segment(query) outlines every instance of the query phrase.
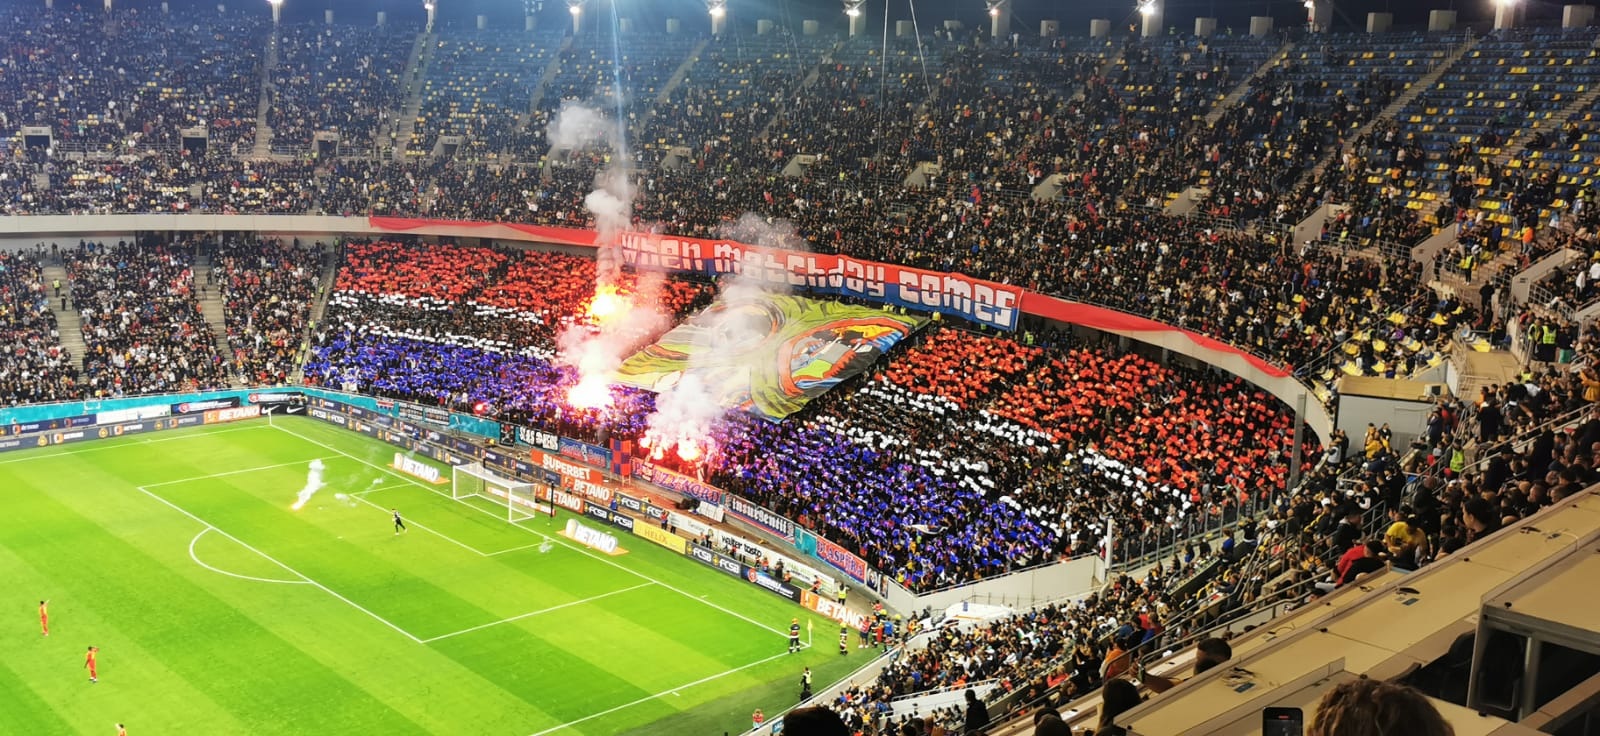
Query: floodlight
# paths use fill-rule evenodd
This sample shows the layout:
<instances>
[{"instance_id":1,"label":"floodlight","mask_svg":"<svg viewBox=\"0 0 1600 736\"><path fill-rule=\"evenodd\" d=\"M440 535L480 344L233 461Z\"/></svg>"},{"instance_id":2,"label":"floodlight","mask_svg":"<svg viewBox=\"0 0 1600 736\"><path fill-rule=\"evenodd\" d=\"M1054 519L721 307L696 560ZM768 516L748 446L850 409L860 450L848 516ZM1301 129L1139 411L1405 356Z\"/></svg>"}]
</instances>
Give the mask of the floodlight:
<instances>
[{"instance_id":1,"label":"floodlight","mask_svg":"<svg viewBox=\"0 0 1600 736\"><path fill-rule=\"evenodd\" d=\"M1146 0L1138 5L1138 11L1141 15L1148 16L1155 14L1156 10L1156 4L1154 0Z\"/></svg>"}]
</instances>

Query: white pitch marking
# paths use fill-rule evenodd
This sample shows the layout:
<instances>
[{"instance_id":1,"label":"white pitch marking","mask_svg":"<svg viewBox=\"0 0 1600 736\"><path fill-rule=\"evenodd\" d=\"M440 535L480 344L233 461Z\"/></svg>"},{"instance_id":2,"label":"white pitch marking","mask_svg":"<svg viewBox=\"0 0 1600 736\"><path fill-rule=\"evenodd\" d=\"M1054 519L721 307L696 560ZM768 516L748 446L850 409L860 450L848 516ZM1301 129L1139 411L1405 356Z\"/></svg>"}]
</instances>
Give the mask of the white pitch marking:
<instances>
[{"instance_id":1,"label":"white pitch marking","mask_svg":"<svg viewBox=\"0 0 1600 736\"><path fill-rule=\"evenodd\" d=\"M322 584L301 573L288 565L246 543L185 509L158 495L143 486L137 486L136 489L161 503L186 516L282 568L286 571L374 619L416 643L422 643L419 638L389 621Z\"/></svg>"},{"instance_id":2,"label":"white pitch marking","mask_svg":"<svg viewBox=\"0 0 1600 736\"><path fill-rule=\"evenodd\" d=\"M413 521L407 520L407 526L420 529L482 557L488 556L488 554L472 546L457 540L447 535ZM367 499L360 495L352 494L351 497L371 507L387 513L388 509Z\"/></svg>"},{"instance_id":3,"label":"white pitch marking","mask_svg":"<svg viewBox=\"0 0 1600 736\"><path fill-rule=\"evenodd\" d=\"M325 459L324 458L311 458L283 463L234 470L175 480L146 484L141 488L153 488L184 483L194 481L218 478L270 469L300 465L304 465L316 460Z\"/></svg>"},{"instance_id":4,"label":"white pitch marking","mask_svg":"<svg viewBox=\"0 0 1600 736\"><path fill-rule=\"evenodd\" d=\"M495 621L423 640L424 645L437 641L546 613L599 600L605 598L657 584L653 582L646 582L641 584L585 598Z\"/></svg>"},{"instance_id":5,"label":"white pitch marking","mask_svg":"<svg viewBox=\"0 0 1600 736\"><path fill-rule=\"evenodd\" d=\"M782 658L792 656L785 652L710 676L648 696L550 728L536 732L530 736L543 736L637 705L669 695L677 695L679 690L684 690Z\"/></svg>"},{"instance_id":6,"label":"white pitch marking","mask_svg":"<svg viewBox=\"0 0 1600 736\"><path fill-rule=\"evenodd\" d=\"M70 456L94 452L129 447L124 443L103 443L98 442L88 444L81 449L38 455L27 455L10 459L0 460L0 464L8 464L50 458ZM235 427L206 432L186 433L180 435L155 439L146 439L137 444L151 444L191 439L235 432L269 428L270 425L262 424L242 427ZM123 435L129 439L138 435Z\"/></svg>"},{"instance_id":7,"label":"white pitch marking","mask_svg":"<svg viewBox=\"0 0 1600 736\"><path fill-rule=\"evenodd\" d=\"M569 543L563 538L552 537L536 530L514 524L518 528L571 549L606 564L645 580L649 580L664 588L740 619L757 627L787 638L787 632L769 626L738 612L704 600L694 594L629 568L580 546ZM322 442L277 425L271 425L276 429L349 458L363 463L446 498L451 498L420 480L412 478L385 466L376 464ZM498 515L471 504L464 504L469 508L499 519Z\"/></svg>"},{"instance_id":8,"label":"white pitch marking","mask_svg":"<svg viewBox=\"0 0 1600 736\"><path fill-rule=\"evenodd\" d=\"M486 553L486 556L496 556L513 552L540 547L548 543L547 540L542 542L519 546L494 552Z\"/></svg>"},{"instance_id":9,"label":"white pitch marking","mask_svg":"<svg viewBox=\"0 0 1600 736\"><path fill-rule=\"evenodd\" d=\"M208 526L203 529L191 540L188 550L190 558L200 566L206 569L222 575L257 582L283 584L309 584L304 580L286 580L262 578L235 573L212 566L201 560L196 554L195 547L200 538L215 528Z\"/></svg>"}]
</instances>

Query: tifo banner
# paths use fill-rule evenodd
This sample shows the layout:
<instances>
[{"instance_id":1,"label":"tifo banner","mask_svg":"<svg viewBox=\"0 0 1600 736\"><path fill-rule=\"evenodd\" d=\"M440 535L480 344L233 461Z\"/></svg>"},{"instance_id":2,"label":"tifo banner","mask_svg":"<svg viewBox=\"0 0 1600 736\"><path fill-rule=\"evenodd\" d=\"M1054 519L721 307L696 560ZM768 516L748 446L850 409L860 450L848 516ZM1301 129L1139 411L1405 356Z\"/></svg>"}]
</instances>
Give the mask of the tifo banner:
<instances>
[{"instance_id":1,"label":"tifo banner","mask_svg":"<svg viewBox=\"0 0 1600 736\"><path fill-rule=\"evenodd\" d=\"M697 273L707 275L740 275L774 285L808 290L814 293L857 297L923 311L946 313L1003 329L1015 329L1022 305L1024 289L961 275L922 270L842 256L765 248L738 242L626 232L621 238L621 252L624 262L639 268ZM534 225L381 217L370 217L369 224L382 230L401 231L469 227L481 229L502 228L549 242L572 245L594 246L597 238L595 231Z\"/></svg>"},{"instance_id":2,"label":"tifo banner","mask_svg":"<svg viewBox=\"0 0 1600 736\"><path fill-rule=\"evenodd\" d=\"M515 439L517 443L528 445L550 452L559 452L561 439L558 435L538 429L523 427L514 427Z\"/></svg>"},{"instance_id":3,"label":"tifo banner","mask_svg":"<svg viewBox=\"0 0 1600 736\"><path fill-rule=\"evenodd\" d=\"M773 285L819 293L862 298L916 310L950 314L1002 329L1014 329L1020 314L1024 289L956 274L936 272L834 255L762 248L737 242L632 233L622 235L621 252L624 262L639 268L700 273L707 275L735 275Z\"/></svg>"},{"instance_id":4,"label":"tifo banner","mask_svg":"<svg viewBox=\"0 0 1600 736\"><path fill-rule=\"evenodd\" d=\"M928 271L838 256L765 249L734 242L628 232L622 238L623 259L637 267L708 274L739 274L825 293L847 295L924 311L935 311L1006 329L1015 329L1020 313L1101 329L1180 333L1202 347L1239 355L1271 376L1288 376L1291 372L1238 348L1196 333L1118 311L1041 295L1016 287L954 274ZM593 248L598 237L594 230L518 224L383 217L368 217L370 227L393 232L435 229L452 233L462 228L484 229L503 228L540 241Z\"/></svg>"},{"instance_id":5,"label":"tifo banner","mask_svg":"<svg viewBox=\"0 0 1600 736\"><path fill-rule=\"evenodd\" d=\"M422 406L401 401L398 405L398 415L401 419L424 422L439 426L450 426L450 412L444 409Z\"/></svg>"},{"instance_id":6,"label":"tifo banner","mask_svg":"<svg viewBox=\"0 0 1600 736\"><path fill-rule=\"evenodd\" d=\"M690 371L714 394L713 400L723 408L746 410L771 420L781 420L844 380L867 370L881 355L925 323L921 317L893 314L882 310L786 295L767 294L734 301L722 298L625 361L616 373L618 383L659 393L671 389Z\"/></svg>"}]
</instances>

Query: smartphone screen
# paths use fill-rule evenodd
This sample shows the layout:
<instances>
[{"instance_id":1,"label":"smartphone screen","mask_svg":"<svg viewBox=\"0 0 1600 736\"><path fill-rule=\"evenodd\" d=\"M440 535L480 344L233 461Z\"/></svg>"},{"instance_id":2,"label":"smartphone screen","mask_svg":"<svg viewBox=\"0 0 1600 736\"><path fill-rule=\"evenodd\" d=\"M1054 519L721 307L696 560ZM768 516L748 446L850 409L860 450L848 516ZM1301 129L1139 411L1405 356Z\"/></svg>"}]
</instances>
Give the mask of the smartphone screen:
<instances>
[{"instance_id":1,"label":"smartphone screen","mask_svg":"<svg viewBox=\"0 0 1600 736\"><path fill-rule=\"evenodd\" d=\"M1303 714L1300 708L1286 707L1268 707L1263 710L1262 717L1262 736L1303 736Z\"/></svg>"}]
</instances>

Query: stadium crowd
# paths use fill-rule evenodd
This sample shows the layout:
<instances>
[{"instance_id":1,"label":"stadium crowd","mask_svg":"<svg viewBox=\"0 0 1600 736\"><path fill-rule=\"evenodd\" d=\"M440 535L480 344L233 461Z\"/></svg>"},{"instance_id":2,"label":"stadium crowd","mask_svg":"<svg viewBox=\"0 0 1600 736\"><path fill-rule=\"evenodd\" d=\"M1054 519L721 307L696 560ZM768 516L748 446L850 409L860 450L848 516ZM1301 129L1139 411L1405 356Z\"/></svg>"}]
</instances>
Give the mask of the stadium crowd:
<instances>
[{"instance_id":1,"label":"stadium crowd","mask_svg":"<svg viewBox=\"0 0 1600 736\"><path fill-rule=\"evenodd\" d=\"M978 276L1147 316L1249 349L1322 384L1344 354L1354 374L1407 375L1465 327L1517 336L1549 333L1523 377L1437 406L1413 447L1394 446L1387 426L1307 446L1305 466L1291 469L1292 413L1238 379L1169 365L1044 328L1013 339L937 327L782 425L735 417L720 428L709 479L795 518L919 591L939 588L1072 554L1101 553L1111 526L1114 559L1230 523L1244 539L1182 543L1142 581L1123 577L1086 601L1048 606L971 628L950 628L834 703L858 731L889 733L891 698L993 678L1034 704L1090 693L1166 634L1190 631L1260 597L1348 584L1362 571L1427 564L1599 480L1600 331L1569 318L1595 297L1595 210L1589 190L1500 163L1469 145L1433 146L1402 119L1375 119L1401 89L1378 69L1319 83L1317 75L1354 64L1336 38L1249 81L1238 101L1208 122L1191 112L1240 85L1262 60L1220 41L987 47L941 38L914 56L906 44L825 46L784 35L747 50L728 38L712 40L689 76L643 124L635 224L687 235L714 236L745 212L787 221L818 250ZM0 210L8 214L170 212L391 214L592 227L584 202L608 156L582 150L549 167L492 168L458 162L238 161L254 141L264 28L257 22L211 19L190 28L127 12L106 24L62 13L14 17L0 56L0 126L52 125L58 150L117 155L80 160L15 149L0 164ZM654 403L650 393L614 388L612 411L575 410L564 400L577 375L554 361L559 331L583 323L596 263L568 256L382 242L349 245L304 370L307 381L478 412L584 439L637 438ZM215 252L216 275L196 280L194 243L85 243L66 251L70 297L83 322L82 374L61 345L38 257L0 254L0 395L15 403L223 386L234 371L254 382L285 382L297 366L324 252L284 244L228 239ZM586 48L564 53L558 87L536 102L528 83L547 56L493 41L445 41L414 148L427 150L441 133L468 133L476 152L508 151L533 161L554 105L601 88L611 69ZM299 146L332 128L359 145L381 145L393 121L404 45L383 34L338 28L285 31L267 114L275 145ZM1473 284L1473 265L1512 249L1524 264L1564 247L1583 254L1539 285L1546 303L1506 321L1426 286L1449 266ZM1364 250L1371 243L1415 244L1441 226L1455 228L1457 243L1426 266ZM1244 224L1293 224L1328 201L1349 205L1326 221L1314 248ZM489 54L516 56L526 68L486 89L482 106L462 87ZM678 317L706 303L706 285L669 279L660 293L662 308ZM219 355L195 292L221 289L231 355ZM623 72L659 86L681 46L665 43ZM1199 218L1161 212L1177 193L1204 182ZM208 126L212 150L178 151L178 128ZM1486 148L1506 145L1505 121L1493 121L1477 140ZM1576 122L1556 141L1531 140L1530 149L1581 145ZM797 153L818 156L802 177L779 173ZM939 163L916 188L901 183L919 160ZM691 155L666 169L666 147L680 143ZM1059 189L1060 199L1027 197L1039 185Z\"/></svg>"},{"instance_id":2,"label":"stadium crowd","mask_svg":"<svg viewBox=\"0 0 1600 736\"><path fill-rule=\"evenodd\" d=\"M251 385L274 385L287 383L298 367L312 308L320 294L318 283L327 248L320 242L313 248L302 247L295 241L230 238L223 241L212 256L215 264L205 283L218 285L223 302L227 340L232 355L226 356L232 372Z\"/></svg>"},{"instance_id":3,"label":"stadium crowd","mask_svg":"<svg viewBox=\"0 0 1600 736\"><path fill-rule=\"evenodd\" d=\"M6 346L0 357L0 399L9 405L60 401L75 397L79 373L72 355L62 346L56 319L49 302L53 294L44 282L42 264L38 255L20 252L0 252L0 343Z\"/></svg>"},{"instance_id":4,"label":"stadium crowd","mask_svg":"<svg viewBox=\"0 0 1600 736\"><path fill-rule=\"evenodd\" d=\"M194 268L195 243L164 243L154 240L140 242L84 243L64 254L71 287L71 305L79 312L87 353L83 359L85 397L109 397L224 387L228 384L226 365L218 353L212 332L198 304Z\"/></svg>"}]
</instances>

